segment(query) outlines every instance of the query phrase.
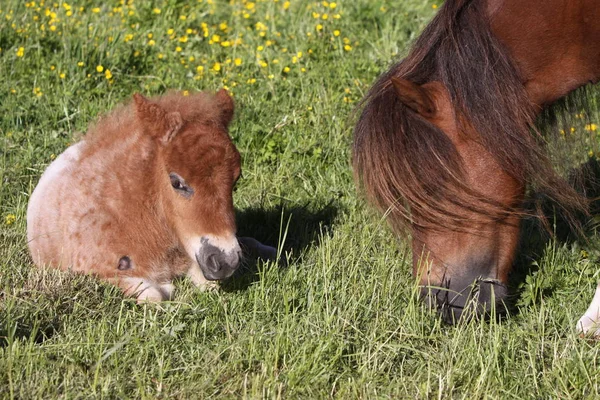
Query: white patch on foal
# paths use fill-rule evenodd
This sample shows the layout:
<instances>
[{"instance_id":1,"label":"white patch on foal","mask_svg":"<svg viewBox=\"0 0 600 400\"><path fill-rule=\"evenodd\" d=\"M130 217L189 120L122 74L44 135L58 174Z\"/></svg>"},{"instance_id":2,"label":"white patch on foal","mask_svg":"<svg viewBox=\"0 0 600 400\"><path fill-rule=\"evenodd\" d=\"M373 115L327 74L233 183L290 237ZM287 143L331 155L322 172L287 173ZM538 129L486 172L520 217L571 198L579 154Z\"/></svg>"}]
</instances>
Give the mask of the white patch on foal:
<instances>
[{"instance_id":1,"label":"white patch on foal","mask_svg":"<svg viewBox=\"0 0 600 400\"><path fill-rule=\"evenodd\" d=\"M68 168L72 167L79 159L82 147L85 142L81 141L69 147L54 160L48 167L42 175L37 185L32 194L28 205L27 216L27 221L28 225L33 224L38 212L45 206L46 194L48 190L52 190L56 180L60 178L65 173ZM27 238L30 240L33 238Z\"/></svg>"},{"instance_id":2,"label":"white patch on foal","mask_svg":"<svg viewBox=\"0 0 600 400\"><path fill-rule=\"evenodd\" d=\"M119 285L123 290L126 295L132 295L136 297L138 303L147 302L160 302L165 299L170 299L174 288L173 284L169 282L164 284L159 285L147 279L136 277L130 277L128 278L122 278Z\"/></svg>"},{"instance_id":3,"label":"white patch on foal","mask_svg":"<svg viewBox=\"0 0 600 400\"><path fill-rule=\"evenodd\" d=\"M584 314L577 323L577 330L582 333L586 335L592 335L595 337L600 337L600 282L596 289L595 294L590 305Z\"/></svg>"}]
</instances>

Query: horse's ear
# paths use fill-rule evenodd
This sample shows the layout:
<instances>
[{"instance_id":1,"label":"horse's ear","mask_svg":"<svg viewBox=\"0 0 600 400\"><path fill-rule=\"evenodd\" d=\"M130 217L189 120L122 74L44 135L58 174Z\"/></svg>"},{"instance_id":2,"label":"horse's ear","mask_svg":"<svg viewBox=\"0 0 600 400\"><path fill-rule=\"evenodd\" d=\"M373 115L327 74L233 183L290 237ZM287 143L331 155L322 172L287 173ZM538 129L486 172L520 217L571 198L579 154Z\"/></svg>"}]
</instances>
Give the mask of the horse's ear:
<instances>
[{"instance_id":1,"label":"horse's ear","mask_svg":"<svg viewBox=\"0 0 600 400\"><path fill-rule=\"evenodd\" d=\"M392 84L399 99L403 104L424 117L430 118L434 116L435 112L435 106L433 101L427 90L416 84L405 79L393 77L391 80Z\"/></svg>"},{"instance_id":2,"label":"horse's ear","mask_svg":"<svg viewBox=\"0 0 600 400\"><path fill-rule=\"evenodd\" d=\"M133 95L137 115L145 130L154 137L160 139L163 144L169 143L179 131L183 125L183 121L179 112L174 112L168 113L159 105L150 101L139 93Z\"/></svg>"},{"instance_id":3,"label":"horse's ear","mask_svg":"<svg viewBox=\"0 0 600 400\"><path fill-rule=\"evenodd\" d=\"M220 113L220 121L226 129L233 118L234 112L234 102L232 98L229 94L226 89L220 89L215 95L215 99L217 103Z\"/></svg>"}]
</instances>

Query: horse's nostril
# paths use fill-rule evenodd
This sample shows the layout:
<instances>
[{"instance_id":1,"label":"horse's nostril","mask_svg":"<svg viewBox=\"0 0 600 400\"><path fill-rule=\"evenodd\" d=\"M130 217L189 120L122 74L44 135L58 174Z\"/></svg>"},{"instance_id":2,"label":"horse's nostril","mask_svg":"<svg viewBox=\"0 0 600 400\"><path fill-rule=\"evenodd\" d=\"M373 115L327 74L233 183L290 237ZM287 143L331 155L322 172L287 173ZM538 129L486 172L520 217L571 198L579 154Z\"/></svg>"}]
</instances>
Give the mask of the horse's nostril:
<instances>
[{"instance_id":1,"label":"horse's nostril","mask_svg":"<svg viewBox=\"0 0 600 400\"><path fill-rule=\"evenodd\" d=\"M444 320L449 323L455 323L462 319L466 319L476 316L489 316L491 312L503 312L503 307L501 305L507 294L507 288L503 283L494 279L478 278L474 281L468 282L468 280L448 280L444 285L432 285L422 287L421 292L423 298L427 301L429 305L439 310Z\"/></svg>"}]
</instances>

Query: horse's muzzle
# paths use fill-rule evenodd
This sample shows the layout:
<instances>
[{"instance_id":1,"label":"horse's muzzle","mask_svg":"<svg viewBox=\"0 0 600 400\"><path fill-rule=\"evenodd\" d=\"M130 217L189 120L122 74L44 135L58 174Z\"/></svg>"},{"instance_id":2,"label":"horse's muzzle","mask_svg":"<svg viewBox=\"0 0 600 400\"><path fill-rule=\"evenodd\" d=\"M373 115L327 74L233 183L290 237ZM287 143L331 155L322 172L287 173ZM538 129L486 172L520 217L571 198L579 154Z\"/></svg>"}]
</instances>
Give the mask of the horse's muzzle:
<instances>
[{"instance_id":1,"label":"horse's muzzle","mask_svg":"<svg viewBox=\"0 0 600 400\"><path fill-rule=\"evenodd\" d=\"M204 276L208 280L223 280L228 278L238 269L241 259L241 251L238 247L227 251L211 244L209 240L203 237L201 247L196 255L196 259Z\"/></svg>"},{"instance_id":2,"label":"horse's muzzle","mask_svg":"<svg viewBox=\"0 0 600 400\"><path fill-rule=\"evenodd\" d=\"M484 316L496 312L501 312L504 308L503 301L507 295L507 288L504 284L497 280L488 278L479 277L475 279L449 279L440 286L429 285L422 287L421 294L424 300L432 307L436 308L441 314L445 322L452 324L478 316Z\"/></svg>"}]
</instances>

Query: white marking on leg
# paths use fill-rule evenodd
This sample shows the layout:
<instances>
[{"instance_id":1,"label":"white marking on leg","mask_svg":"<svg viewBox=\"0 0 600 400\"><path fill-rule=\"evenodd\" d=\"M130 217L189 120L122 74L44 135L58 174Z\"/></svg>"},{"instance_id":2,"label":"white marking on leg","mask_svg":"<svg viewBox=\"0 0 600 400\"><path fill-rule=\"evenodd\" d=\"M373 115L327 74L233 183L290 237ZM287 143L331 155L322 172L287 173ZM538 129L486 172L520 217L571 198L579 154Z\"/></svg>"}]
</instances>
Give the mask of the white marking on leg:
<instances>
[{"instance_id":1,"label":"white marking on leg","mask_svg":"<svg viewBox=\"0 0 600 400\"><path fill-rule=\"evenodd\" d=\"M130 277L121 279L120 286L126 295L136 297L138 303L147 302L161 302L164 298L163 293L160 286L157 285L153 282L143 278Z\"/></svg>"},{"instance_id":2,"label":"white marking on leg","mask_svg":"<svg viewBox=\"0 0 600 400\"><path fill-rule=\"evenodd\" d=\"M164 298L167 300L172 300L175 287L172 282L168 282L166 283L160 284L160 289L163 294Z\"/></svg>"},{"instance_id":3,"label":"white marking on leg","mask_svg":"<svg viewBox=\"0 0 600 400\"><path fill-rule=\"evenodd\" d=\"M577 323L577 330L582 333L586 335L590 334L597 337L600 336L600 282L596 289L596 291L590 305L584 314Z\"/></svg>"},{"instance_id":4,"label":"white marking on leg","mask_svg":"<svg viewBox=\"0 0 600 400\"><path fill-rule=\"evenodd\" d=\"M197 264L193 263L189 270L188 269L187 275L196 287L201 291L207 291L214 290L218 289L219 285L218 281L210 281L205 278L202 272Z\"/></svg>"}]
</instances>

